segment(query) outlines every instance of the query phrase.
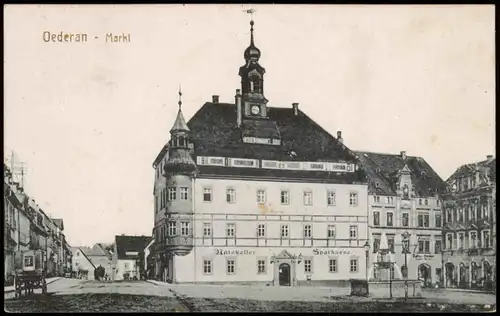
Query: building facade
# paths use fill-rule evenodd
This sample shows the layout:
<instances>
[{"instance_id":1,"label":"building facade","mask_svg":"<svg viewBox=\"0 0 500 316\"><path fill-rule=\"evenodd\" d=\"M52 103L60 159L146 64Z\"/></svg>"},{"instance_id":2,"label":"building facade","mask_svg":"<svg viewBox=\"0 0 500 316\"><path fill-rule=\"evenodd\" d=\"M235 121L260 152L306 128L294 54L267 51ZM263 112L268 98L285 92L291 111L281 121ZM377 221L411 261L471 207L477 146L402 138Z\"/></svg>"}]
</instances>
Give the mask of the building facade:
<instances>
[{"instance_id":1,"label":"building facade","mask_svg":"<svg viewBox=\"0 0 500 316\"><path fill-rule=\"evenodd\" d=\"M72 247L72 274L77 278L83 279L94 280L95 277L94 272L96 267L87 255L91 250L89 247Z\"/></svg>"},{"instance_id":2,"label":"building facade","mask_svg":"<svg viewBox=\"0 0 500 316\"><path fill-rule=\"evenodd\" d=\"M121 235L115 237L115 248L113 254L112 269L113 267L113 280L141 279L141 277L145 276L145 250L152 240L152 237L144 236L129 236Z\"/></svg>"},{"instance_id":3,"label":"building facade","mask_svg":"<svg viewBox=\"0 0 500 316\"><path fill-rule=\"evenodd\" d=\"M426 286L432 286L438 283L442 283L442 214L442 204L440 200L440 194L444 189L445 183L423 158L407 156L405 151L397 155L366 152L357 152L362 164L368 175L369 199L369 215L370 247L369 264L373 267L381 241L381 235L385 234L395 264L391 270L391 278L396 279L421 279ZM370 268L370 278L378 279L381 272L374 268ZM409 249L404 246L405 233L409 239Z\"/></svg>"},{"instance_id":4,"label":"building facade","mask_svg":"<svg viewBox=\"0 0 500 316\"><path fill-rule=\"evenodd\" d=\"M8 284L12 284L16 267L21 268L20 255L15 255L27 250L43 250L44 266L48 276L58 276L62 275L61 268L64 264L64 260L53 261L53 265L49 265L51 254L54 253L58 259L65 254L68 255L69 251L64 251L64 236L62 233L62 219L51 220L33 199L28 196L18 182L15 181L11 171L5 164L4 166L4 220L5 224L4 233L4 283Z\"/></svg>"},{"instance_id":5,"label":"building facade","mask_svg":"<svg viewBox=\"0 0 500 316\"><path fill-rule=\"evenodd\" d=\"M164 146L153 165L155 169L155 226L154 233L157 277L175 283L264 283L277 286L288 286L345 282L352 278L366 278L364 246L368 239L367 212L368 193L364 171L360 168L358 158L337 138L332 136L300 110L296 102L289 108L270 107L264 95L264 69L259 63L260 51L254 44L252 20L250 45L244 52L245 63L240 69L241 89L236 90L235 103L220 103L217 96L203 105L187 124L183 118L180 99L178 115L170 132L170 142Z\"/></svg>"},{"instance_id":6,"label":"building facade","mask_svg":"<svg viewBox=\"0 0 500 316\"><path fill-rule=\"evenodd\" d=\"M444 224L443 228L444 244L443 254L446 282L446 287L473 288L481 288L492 289L496 283L496 158L488 156L486 160L461 166L447 180L448 190L443 196L445 205L444 210Z\"/></svg>"}]
</instances>

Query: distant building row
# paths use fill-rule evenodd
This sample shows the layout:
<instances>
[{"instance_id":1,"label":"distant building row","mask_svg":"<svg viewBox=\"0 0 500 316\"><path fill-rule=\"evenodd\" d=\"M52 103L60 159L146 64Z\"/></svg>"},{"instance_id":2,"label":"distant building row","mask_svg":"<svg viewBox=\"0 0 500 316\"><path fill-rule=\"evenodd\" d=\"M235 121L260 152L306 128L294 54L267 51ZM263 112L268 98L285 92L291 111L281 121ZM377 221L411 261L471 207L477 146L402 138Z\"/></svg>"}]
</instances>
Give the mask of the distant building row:
<instances>
[{"instance_id":1,"label":"distant building row","mask_svg":"<svg viewBox=\"0 0 500 316\"><path fill-rule=\"evenodd\" d=\"M44 266L48 277L55 276L62 276L67 272L71 271L71 251L64 234L64 226L63 219L54 218L50 218L35 201L34 199L26 194L21 186L15 181L9 168L4 164L4 279L4 283L10 285L13 283L15 269L21 269L21 256L16 256L16 252L18 253L24 250L43 250Z\"/></svg>"}]
</instances>

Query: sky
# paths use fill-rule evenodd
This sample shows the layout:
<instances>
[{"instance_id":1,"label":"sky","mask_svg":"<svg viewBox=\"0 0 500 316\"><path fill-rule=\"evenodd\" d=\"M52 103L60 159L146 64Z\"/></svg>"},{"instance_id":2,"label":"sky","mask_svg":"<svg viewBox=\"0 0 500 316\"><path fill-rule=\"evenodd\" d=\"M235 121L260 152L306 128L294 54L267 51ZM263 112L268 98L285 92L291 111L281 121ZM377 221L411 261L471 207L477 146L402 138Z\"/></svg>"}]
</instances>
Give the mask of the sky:
<instances>
[{"instance_id":1,"label":"sky","mask_svg":"<svg viewBox=\"0 0 500 316\"><path fill-rule=\"evenodd\" d=\"M67 239L72 246L112 241L117 234L151 235L153 226L153 161L166 142L177 111L178 89L182 86L184 116L188 119L214 95L220 95L220 102L233 102L236 89L240 88L239 67L244 64L243 53L249 42L249 17L243 5L7 5L4 9L4 141L6 152L13 149L26 168L25 189L50 216L63 218ZM254 5L255 43L262 53L260 64L266 68L265 91L270 106L289 107L298 102L299 108L333 135L341 129L345 145L350 149L397 154L405 150L409 156L422 156L444 180L461 164L483 160L495 151L494 6L480 5L427 6L311 5ZM54 33L87 33L91 39L86 43L48 43L43 41L43 31ZM105 43L106 32L130 34L130 43Z\"/></svg>"}]
</instances>

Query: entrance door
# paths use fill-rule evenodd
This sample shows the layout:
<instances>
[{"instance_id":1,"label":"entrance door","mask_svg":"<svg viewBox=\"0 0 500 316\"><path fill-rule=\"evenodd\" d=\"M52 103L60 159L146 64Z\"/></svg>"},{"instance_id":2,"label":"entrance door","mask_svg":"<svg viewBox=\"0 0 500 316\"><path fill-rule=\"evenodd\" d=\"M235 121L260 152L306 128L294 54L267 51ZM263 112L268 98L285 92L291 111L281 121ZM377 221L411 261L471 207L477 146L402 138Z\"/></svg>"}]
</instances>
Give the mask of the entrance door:
<instances>
[{"instance_id":1,"label":"entrance door","mask_svg":"<svg viewBox=\"0 0 500 316\"><path fill-rule=\"evenodd\" d=\"M291 276L290 265L286 263L282 263L279 267L279 285L282 286L288 286L292 285L290 283Z\"/></svg>"},{"instance_id":2,"label":"entrance door","mask_svg":"<svg viewBox=\"0 0 500 316\"><path fill-rule=\"evenodd\" d=\"M430 266L429 266L425 264L421 264L418 269L419 273L419 279L423 280L424 281L424 285L427 286L431 285L432 281L431 276Z\"/></svg>"}]
</instances>

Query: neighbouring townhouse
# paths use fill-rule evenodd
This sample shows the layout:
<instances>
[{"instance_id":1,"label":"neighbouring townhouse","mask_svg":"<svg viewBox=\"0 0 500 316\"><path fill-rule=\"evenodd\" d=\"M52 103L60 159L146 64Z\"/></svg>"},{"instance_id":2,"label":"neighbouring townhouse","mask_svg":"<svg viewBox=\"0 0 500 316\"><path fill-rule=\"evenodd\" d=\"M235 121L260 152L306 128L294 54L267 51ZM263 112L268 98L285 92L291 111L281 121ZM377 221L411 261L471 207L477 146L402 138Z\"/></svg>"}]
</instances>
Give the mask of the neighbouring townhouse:
<instances>
[{"instance_id":1,"label":"neighbouring townhouse","mask_svg":"<svg viewBox=\"0 0 500 316\"><path fill-rule=\"evenodd\" d=\"M368 176L369 203L369 217L370 243L369 252L370 278L379 279L381 272L372 264L377 260L376 256L381 244L381 238L384 232L393 260L396 264L391 267L390 275L392 279L421 279L425 286L433 286L437 283L442 283L442 258L441 254L442 246L442 204L439 197L445 187L445 183L427 162L421 157L408 156L405 151L395 154L378 153L357 151L358 156ZM403 246L405 235L409 242L408 250Z\"/></svg>"},{"instance_id":2,"label":"neighbouring townhouse","mask_svg":"<svg viewBox=\"0 0 500 316\"><path fill-rule=\"evenodd\" d=\"M447 191L443 196L444 202L443 223L443 235L444 239L443 258L445 273L445 287L455 287L467 289L476 289L480 288L490 290L496 287L496 159L490 154L485 160L460 166L447 180Z\"/></svg>"},{"instance_id":3,"label":"neighbouring townhouse","mask_svg":"<svg viewBox=\"0 0 500 316\"><path fill-rule=\"evenodd\" d=\"M151 241L153 237L141 236L129 236L121 235L115 237L115 248L113 254L113 267L114 271L113 276L113 280L141 279L141 275L145 272L144 267L144 252L146 248Z\"/></svg>"}]
</instances>

